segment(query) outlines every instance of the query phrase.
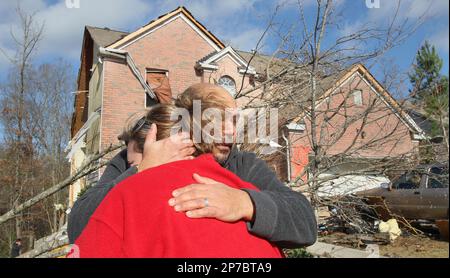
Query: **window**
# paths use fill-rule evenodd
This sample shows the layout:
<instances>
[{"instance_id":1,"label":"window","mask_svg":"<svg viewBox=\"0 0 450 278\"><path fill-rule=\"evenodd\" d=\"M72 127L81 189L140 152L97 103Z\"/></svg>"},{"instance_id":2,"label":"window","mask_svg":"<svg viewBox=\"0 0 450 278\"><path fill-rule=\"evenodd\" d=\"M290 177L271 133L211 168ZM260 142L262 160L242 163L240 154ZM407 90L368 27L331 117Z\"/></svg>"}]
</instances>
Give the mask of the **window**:
<instances>
[{"instance_id":1,"label":"window","mask_svg":"<svg viewBox=\"0 0 450 278\"><path fill-rule=\"evenodd\" d=\"M352 92L354 104L358 106L361 106L363 104L362 101L362 91L360 90L353 90Z\"/></svg>"},{"instance_id":2,"label":"window","mask_svg":"<svg viewBox=\"0 0 450 278\"><path fill-rule=\"evenodd\" d=\"M170 103L172 100L172 94L168 75L168 71L162 70L158 70L148 69L146 78L148 83L157 97L160 103ZM147 95L146 100L146 107L150 106L155 103Z\"/></svg>"},{"instance_id":3,"label":"window","mask_svg":"<svg viewBox=\"0 0 450 278\"><path fill-rule=\"evenodd\" d=\"M218 85L222 86L224 88L234 97L236 93L236 87L235 82L231 77L227 76L222 76L218 81Z\"/></svg>"},{"instance_id":4,"label":"window","mask_svg":"<svg viewBox=\"0 0 450 278\"><path fill-rule=\"evenodd\" d=\"M430 169L430 174L428 174L428 188L448 188L449 183L448 180L448 171L442 168L434 167Z\"/></svg>"},{"instance_id":5,"label":"window","mask_svg":"<svg viewBox=\"0 0 450 278\"><path fill-rule=\"evenodd\" d=\"M393 188L396 189L417 189L420 187L421 175L419 172L414 171L403 175L393 184Z\"/></svg>"}]
</instances>

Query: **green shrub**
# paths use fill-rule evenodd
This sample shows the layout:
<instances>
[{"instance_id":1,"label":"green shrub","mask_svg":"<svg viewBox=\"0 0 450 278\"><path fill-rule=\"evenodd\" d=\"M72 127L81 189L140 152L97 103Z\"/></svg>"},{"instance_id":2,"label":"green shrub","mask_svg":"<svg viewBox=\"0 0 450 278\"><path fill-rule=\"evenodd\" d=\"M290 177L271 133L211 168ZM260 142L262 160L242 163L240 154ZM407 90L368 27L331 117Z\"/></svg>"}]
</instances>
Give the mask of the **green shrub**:
<instances>
[{"instance_id":1,"label":"green shrub","mask_svg":"<svg viewBox=\"0 0 450 278\"><path fill-rule=\"evenodd\" d=\"M287 258L313 258L315 257L304 248L299 248L297 249L285 249L284 252Z\"/></svg>"}]
</instances>

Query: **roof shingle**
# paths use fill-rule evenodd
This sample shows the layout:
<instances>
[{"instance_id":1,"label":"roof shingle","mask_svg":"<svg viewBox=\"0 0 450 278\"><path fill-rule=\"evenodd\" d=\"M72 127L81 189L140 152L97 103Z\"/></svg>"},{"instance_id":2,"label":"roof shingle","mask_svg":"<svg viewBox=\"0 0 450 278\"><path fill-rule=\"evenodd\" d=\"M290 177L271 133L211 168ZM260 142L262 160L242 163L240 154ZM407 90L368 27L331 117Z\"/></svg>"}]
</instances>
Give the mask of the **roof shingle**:
<instances>
[{"instance_id":1,"label":"roof shingle","mask_svg":"<svg viewBox=\"0 0 450 278\"><path fill-rule=\"evenodd\" d=\"M108 28L102 28L90 26L86 26L86 28L94 41L100 46L103 47L110 45L116 41L117 41L129 34L126 32L119 31L115 30L112 30Z\"/></svg>"}]
</instances>

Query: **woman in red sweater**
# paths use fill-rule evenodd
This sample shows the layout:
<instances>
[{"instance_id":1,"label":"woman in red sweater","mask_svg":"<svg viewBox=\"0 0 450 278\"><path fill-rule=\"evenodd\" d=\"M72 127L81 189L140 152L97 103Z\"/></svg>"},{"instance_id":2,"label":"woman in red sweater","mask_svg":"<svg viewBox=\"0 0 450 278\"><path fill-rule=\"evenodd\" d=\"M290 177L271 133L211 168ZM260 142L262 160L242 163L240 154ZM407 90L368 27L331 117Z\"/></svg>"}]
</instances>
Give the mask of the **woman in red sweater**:
<instances>
[{"instance_id":1,"label":"woman in red sweater","mask_svg":"<svg viewBox=\"0 0 450 278\"><path fill-rule=\"evenodd\" d=\"M195 145L196 149L195 158L191 160L184 160L170 163L151 168L128 178L116 186L111 190L92 216L87 226L75 243L74 247L68 257L144 257L189 258L202 257L241 258L250 257L279 258L283 255L278 248L266 240L250 234L247 230L246 224L243 220L232 223L223 222L212 218L191 219L184 214L175 212L168 202L174 190L196 182L193 174L204 176L238 189L246 189L259 190L254 186L243 181L234 174L220 166L211 154L214 150L214 144L199 143ZM176 107L172 105L157 105L148 112L145 118L145 125L156 124L158 140L169 136L171 128L180 123L171 120L170 116ZM138 146L142 149L145 131L139 131ZM209 108L202 103L202 110ZM209 206L206 199L204 206Z\"/></svg>"}]
</instances>

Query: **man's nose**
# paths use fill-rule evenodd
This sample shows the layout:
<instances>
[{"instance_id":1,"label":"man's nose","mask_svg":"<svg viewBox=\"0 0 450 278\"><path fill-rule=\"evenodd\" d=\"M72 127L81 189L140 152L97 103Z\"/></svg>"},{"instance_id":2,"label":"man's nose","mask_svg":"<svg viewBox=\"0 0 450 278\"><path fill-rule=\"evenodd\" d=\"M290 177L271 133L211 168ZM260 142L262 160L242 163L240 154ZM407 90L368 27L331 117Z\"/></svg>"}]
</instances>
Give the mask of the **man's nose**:
<instances>
[{"instance_id":1,"label":"man's nose","mask_svg":"<svg viewBox=\"0 0 450 278\"><path fill-rule=\"evenodd\" d=\"M236 131L235 126L233 122L234 121L225 121L224 123L224 127L223 131L225 139L225 141L230 140L232 140L235 135Z\"/></svg>"}]
</instances>

